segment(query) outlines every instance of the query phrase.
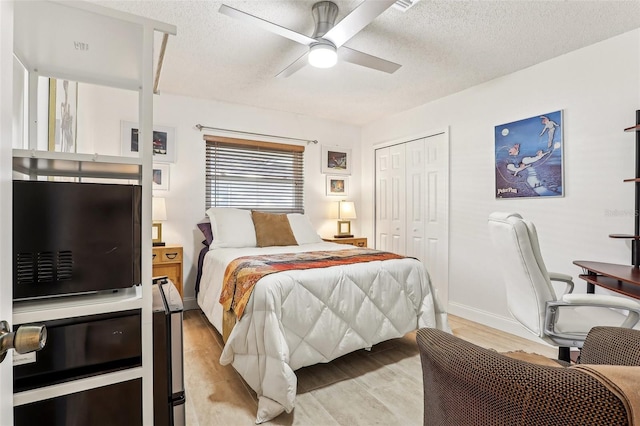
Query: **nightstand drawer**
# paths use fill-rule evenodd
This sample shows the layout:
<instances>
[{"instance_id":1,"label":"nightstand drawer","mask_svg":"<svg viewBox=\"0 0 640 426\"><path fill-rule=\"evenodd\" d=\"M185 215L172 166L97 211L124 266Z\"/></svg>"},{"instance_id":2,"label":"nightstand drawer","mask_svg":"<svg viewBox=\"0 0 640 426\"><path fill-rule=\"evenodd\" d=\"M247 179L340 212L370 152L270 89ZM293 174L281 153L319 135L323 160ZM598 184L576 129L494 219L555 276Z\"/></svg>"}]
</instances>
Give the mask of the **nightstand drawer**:
<instances>
[{"instance_id":1,"label":"nightstand drawer","mask_svg":"<svg viewBox=\"0 0 640 426\"><path fill-rule=\"evenodd\" d=\"M367 239L365 238L354 238L352 242L349 244L351 244L358 247L366 247L367 245Z\"/></svg>"},{"instance_id":2,"label":"nightstand drawer","mask_svg":"<svg viewBox=\"0 0 640 426\"><path fill-rule=\"evenodd\" d=\"M182 247L153 247L153 258L152 263L167 263L180 262L182 261L183 253Z\"/></svg>"},{"instance_id":3,"label":"nightstand drawer","mask_svg":"<svg viewBox=\"0 0 640 426\"><path fill-rule=\"evenodd\" d=\"M183 247L178 245L167 245L167 246L152 247L153 258L152 263L153 264L152 273L152 277L163 276L167 276L174 284L178 290L181 296L183 296L183 263Z\"/></svg>"},{"instance_id":4,"label":"nightstand drawer","mask_svg":"<svg viewBox=\"0 0 640 426\"><path fill-rule=\"evenodd\" d=\"M357 238L328 238L322 239L325 241L337 243L341 244L352 245L358 247L363 247L363 248L367 247L367 238L359 238L355 237Z\"/></svg>"}]
</instances>

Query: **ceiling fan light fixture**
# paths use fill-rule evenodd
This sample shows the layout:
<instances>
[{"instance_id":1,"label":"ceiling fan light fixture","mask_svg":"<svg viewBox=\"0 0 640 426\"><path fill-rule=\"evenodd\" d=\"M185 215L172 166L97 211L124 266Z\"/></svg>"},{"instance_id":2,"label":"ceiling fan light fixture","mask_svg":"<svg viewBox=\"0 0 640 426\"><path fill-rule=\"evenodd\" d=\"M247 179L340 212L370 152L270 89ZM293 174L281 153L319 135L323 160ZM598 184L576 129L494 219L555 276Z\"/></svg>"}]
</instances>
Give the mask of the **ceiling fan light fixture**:
<instances>
[{"instance_id":1,"label":"ceiling fan light fixture","mask_svg":"<svg viewBox=\"0 0 640 426\"><path fill-rule=\"evenodd\" d=\"M336 49L333 45L326 43L319 43L311 46L308 56L308 60L309 64L317 68L329 68L334 66L337 62L337 53Z\"/></svg>"}]
</instances>

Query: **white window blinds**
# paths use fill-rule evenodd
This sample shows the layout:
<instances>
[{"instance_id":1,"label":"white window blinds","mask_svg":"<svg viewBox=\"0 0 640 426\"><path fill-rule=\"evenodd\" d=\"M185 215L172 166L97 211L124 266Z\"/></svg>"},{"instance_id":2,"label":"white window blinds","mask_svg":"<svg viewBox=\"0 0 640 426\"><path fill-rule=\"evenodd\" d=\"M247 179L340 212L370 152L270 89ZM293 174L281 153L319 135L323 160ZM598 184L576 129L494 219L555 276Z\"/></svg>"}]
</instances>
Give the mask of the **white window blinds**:
<instances>
[{"instance_id":1,"label":"white window blinds","mask_svg":"<svg viewBox=\"0 0 640 426\"><path fill-rule=\"evenodd\" d=\"M303 202L303 160L304 146L281 144L205 135L206 147L206 207L229 207L258 210L268 212L293 213L304 213Z\"/></svg>"}]
</instances>

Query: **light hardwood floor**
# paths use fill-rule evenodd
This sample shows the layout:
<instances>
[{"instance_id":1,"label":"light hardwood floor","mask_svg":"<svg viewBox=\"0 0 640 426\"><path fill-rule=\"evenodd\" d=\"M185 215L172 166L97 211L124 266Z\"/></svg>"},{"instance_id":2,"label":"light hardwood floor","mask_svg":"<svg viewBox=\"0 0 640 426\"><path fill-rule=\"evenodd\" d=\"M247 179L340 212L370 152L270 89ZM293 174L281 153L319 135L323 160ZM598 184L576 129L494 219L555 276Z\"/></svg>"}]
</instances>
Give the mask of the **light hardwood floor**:
<instances>
[{"instance_id":1,"label":"light hardwood floor","mask_svg":"<svg viewBox=\"0 0 640 426\"><path fill-rule=\"evenodd\" d=\"M381 343L373 347L370 352L363 350L346 355L329 363L306 367L296 371L298 386L295 410L289 414L283 414L265 425L311 425L315 426L334 425L422 425L423 406L421 366L414 331L401 338ZM187 426L229 425L254 425L257 406L256 395L230 366L221 366L218 362L222 347L222 338L199 310L191 310L184 313L184 352ZM449 322L454 334L475 344L500 351L521 350L557 357L556 349L450 315Z\"/></svg>"}]
</instances>

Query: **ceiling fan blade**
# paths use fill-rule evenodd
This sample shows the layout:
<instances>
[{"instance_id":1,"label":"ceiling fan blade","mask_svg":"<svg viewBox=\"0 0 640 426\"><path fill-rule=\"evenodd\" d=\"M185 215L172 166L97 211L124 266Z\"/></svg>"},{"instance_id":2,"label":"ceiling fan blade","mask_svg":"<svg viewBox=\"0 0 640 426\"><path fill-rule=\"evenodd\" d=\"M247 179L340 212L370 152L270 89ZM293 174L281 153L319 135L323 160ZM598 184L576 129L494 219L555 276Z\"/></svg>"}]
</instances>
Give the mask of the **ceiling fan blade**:
<instances>
[{"instance_id":1,"label":"ceiling fan blade","mask_svg":"<svg viewBox=\"0 0 640 426\"><path fill-rule=\"evenodd\" d=\"M396 0L365 0L354 10L345 17L330 30L321 37L332 42L336 47L340 47L396 2Z\"/></svg>"},{"instance_id":2,"label":"ceiling fan blade","mask_svg":"<svg viewBox=\"0 0 640 426\"><path fill-rule=\"evenodd\" d=\"M266 30L307 46L317 41L307 36L265 20L222 4L219 10L219 12L233 18L254 24Z\"/></svg>"},{"instance_id":3,"label":"ceiling fan blade","mask_svg":"<svg viewBox=\"0 0 640 426\"><path fill-rule=\"evenodd\" d=\"M307 57L309 52L307 51L295 61L282 71L275 76L280 78L284 78L288 77L296 72L305 66L308 62Z\"/></svg>"},{"instance_id":4,"label":"ceiling fan blade","mask_svg":"<svg viewBox=\"0 0 640 426\"><path fill-rule=\"evenodd\" d=\"M345 61L366 67L391 74L398 70L402 65L390 61L355 50L354 50L344 46L338 50L338 55L340 59Z\"/></svg>"}]
</instances>

